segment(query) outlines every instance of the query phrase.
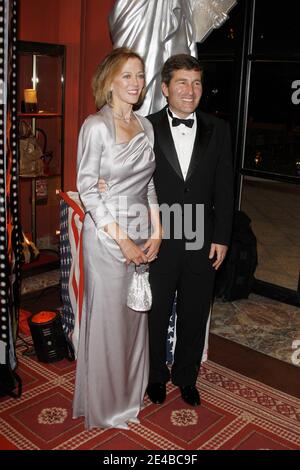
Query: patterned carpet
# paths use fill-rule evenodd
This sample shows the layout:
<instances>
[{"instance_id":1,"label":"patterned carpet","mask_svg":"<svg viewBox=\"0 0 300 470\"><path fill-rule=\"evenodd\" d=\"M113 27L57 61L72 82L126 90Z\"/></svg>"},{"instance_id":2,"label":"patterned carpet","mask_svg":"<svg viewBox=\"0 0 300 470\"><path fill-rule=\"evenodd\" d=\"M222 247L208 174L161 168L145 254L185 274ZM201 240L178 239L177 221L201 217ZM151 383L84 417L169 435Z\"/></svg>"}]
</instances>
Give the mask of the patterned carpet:
<instances>
[{"instance_id":1,"label":"patterned carpet","mask_svg":"<svg viewBox=\"0 0 300 470\"><path fill-rule=\"evenodd\" d=\"M300 450L300 400L273 389L236 373L209 361L202 367L197 384L202 394L202 407L191 408L181 400L178 388L168 383L168 395L164 406L155 406L145 399L145 407L140 416L141 424L130 424L130 431L112 429L85 431L82 420L72 420L71 411L75 364L65 360L48 365L38 362L32 357L21 355L24 347L18 344L19 372L23 380L23 394L21 399L0 398L0 449L31 450L46 449L69 450L73 449L116 450L196 450L255 449Z\"/></svg>"}]
</instances>

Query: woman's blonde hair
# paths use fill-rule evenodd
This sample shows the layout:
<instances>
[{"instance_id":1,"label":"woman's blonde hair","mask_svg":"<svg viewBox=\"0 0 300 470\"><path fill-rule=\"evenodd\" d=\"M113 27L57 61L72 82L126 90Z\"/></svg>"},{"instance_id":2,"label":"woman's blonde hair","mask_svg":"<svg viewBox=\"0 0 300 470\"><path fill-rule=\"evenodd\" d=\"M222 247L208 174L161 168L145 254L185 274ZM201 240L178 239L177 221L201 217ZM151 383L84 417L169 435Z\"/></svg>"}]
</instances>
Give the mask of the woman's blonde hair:
<instances>
[{"instance_id":1,"label":"woman's blonde hair","mask_svg":"<svg viewBox=\"0 0 300 470\"><path fill-rule=\"evenodd\" d=\"M130 49L125 47L121 47L113 50L110 54L106 56L102 63L98 65L98 66L92 80L92 88L96 106L99 110L106 104L112 105L112 98L111 83L118 72L127 61L132 58L136 58L139 59L144 69L145 68L143 59L136 53ZM144 85L138 101L133 108L138 108L143 101L146 91L146 86Z\"/></svg>"}]
</instances>

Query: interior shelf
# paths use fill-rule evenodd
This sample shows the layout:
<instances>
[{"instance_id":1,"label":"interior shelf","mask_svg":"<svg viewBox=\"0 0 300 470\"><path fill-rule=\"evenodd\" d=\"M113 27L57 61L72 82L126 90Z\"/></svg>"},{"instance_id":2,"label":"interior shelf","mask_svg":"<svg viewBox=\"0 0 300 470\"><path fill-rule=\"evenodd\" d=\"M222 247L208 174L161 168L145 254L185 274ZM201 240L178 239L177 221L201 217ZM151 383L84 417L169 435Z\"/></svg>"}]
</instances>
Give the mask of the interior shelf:
<instances>
[{"instance_id":1,"label":"interior shelf","mask_svg":"<svg viewBox=\"0 0 300 470\"><path fill-rule=\"evenodd\" d=\"M19 117L28 118L45 118L58 117L62 117L62 114L60 113L38 112L40 113L23 113L19 112L18 115Z\"/></svg>"}]
</instances>

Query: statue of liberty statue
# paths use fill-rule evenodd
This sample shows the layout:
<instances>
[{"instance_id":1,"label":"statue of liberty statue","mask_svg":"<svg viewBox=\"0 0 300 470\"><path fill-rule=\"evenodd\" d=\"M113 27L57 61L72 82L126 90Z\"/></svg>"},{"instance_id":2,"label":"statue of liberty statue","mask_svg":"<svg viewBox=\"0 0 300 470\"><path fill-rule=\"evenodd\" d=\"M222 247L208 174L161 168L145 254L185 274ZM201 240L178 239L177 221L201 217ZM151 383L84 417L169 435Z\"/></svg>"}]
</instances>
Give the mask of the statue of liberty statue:
<instances>
[{"instance_id":1,"label":"statue of liberty statue","mask_svg":"<svg viewBox=\"0 0 300 470\"><path fill-rule=\"evenodd\" d=\"M160 81L160 71L165 61L172 55L180 53L187 53L197 57L196 43L204 40L213 29L220 26L228 18L227 13L235 4L237 0L117 0L109 18L111 36L114 47L126 46L139 53L144 59L146 67L147 94L139 113L143 115L147 115L159 110L164 106L165 100L161 92Z\"/></svg>"}]
</instances>

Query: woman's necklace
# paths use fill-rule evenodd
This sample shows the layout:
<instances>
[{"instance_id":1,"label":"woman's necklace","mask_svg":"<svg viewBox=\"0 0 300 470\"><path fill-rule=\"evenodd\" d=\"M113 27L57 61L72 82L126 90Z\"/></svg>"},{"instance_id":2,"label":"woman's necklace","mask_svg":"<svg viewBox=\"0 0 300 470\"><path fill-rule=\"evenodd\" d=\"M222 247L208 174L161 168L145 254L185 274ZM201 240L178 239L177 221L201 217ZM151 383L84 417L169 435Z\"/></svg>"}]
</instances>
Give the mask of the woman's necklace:
<instances>
[{"instance_id":1,"label":"woman's necklace","mask_svg":"<svg viewBox=\"0 0 300 470\"><path fill-rule=\"evenodd\" d=\"M113 112L113 116L127 123L130 123L131 119L132 121L133 116L133 112L131 111L128 117L127 115L126 117L114 111Z\"/></svg>"}]
</instances>

